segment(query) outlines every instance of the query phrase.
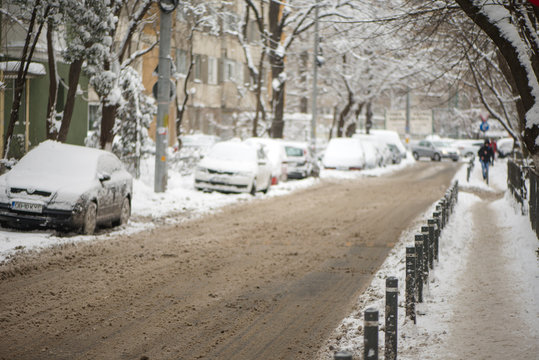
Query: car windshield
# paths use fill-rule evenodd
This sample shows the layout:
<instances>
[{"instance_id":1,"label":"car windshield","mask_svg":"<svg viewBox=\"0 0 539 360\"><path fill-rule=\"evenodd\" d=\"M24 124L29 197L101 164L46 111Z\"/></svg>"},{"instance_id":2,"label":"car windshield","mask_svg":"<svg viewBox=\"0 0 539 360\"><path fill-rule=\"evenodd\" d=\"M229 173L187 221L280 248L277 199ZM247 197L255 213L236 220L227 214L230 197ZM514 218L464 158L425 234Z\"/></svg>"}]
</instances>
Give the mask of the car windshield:
<instances>
[{"instance_id":1,"label":"car windshield","mask_svg":"<svg viewBox=\"0 0 539 360\"><path fill-rule=\"evenodd\" d=\"M219 160L232 161L238 161L253 162L257 160L256 155L255 149L247 145L240 143L218 143L209 151L208 157Z\"/></svg>"},{"instance_id":2,"label":"car windshield","mask_svg":"<svg viewBox=\"0 0 539 360\"><path fill-rule=\"evenodd\" d=\"M441 141L433 141L433 145L438 148L443 147L448 147L450 146L449 143Z\"/></svg>"},{"instance_id":3,"label":"car windshield","mask_svg":"<svg viewBox=\"0 0 539 360\"><path fill-rule=\"evenodd\" d=\"M296 157L300 157L304 155L304 153L303 149L296 147L292 147L286 146L286 154L287 156Z\"/></svg>"}]
</instances>

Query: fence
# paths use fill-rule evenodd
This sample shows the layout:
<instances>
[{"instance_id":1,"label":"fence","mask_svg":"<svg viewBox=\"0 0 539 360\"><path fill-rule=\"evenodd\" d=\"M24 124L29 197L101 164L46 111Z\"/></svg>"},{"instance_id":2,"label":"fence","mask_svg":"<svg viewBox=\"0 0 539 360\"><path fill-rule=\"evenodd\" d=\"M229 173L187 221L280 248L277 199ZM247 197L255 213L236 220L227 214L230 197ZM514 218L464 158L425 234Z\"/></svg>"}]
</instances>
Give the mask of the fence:
<instances>
[{"instance_id":1,"label":"fence","mask_svg":"<svg viewBox=\"0 0 539 360\"><path fill-rule=\"evenodd\" d=\"M539 174L533 169L525 165L519 160L508 159L508 187L515 200L521 205L522 213L525 216L525 202L528 198L529 212L529 216L532 228L536 233L539 238ZM529 178L529 193L526 187L525 178Z\"/></svg>"},{"instance_id":2,"label":"fence","mask_svg":"<svg viewBox=\"0 0 539 360\"><path fill-rule=\"evenodd\" d=\"M458 199L458 182L455 182L447 191L445 195L437 204L431 218L428 219L426 225L421 227L421 233L415 235L414 245L406 247L405 306L406 316L416 324L415 304L423 302L423 285L427 283L430 270L434 269L439 257L439 241L442 231L446 226ZM398 333L397 329L398 319L398 278L389 276L386 280L385 333L385 360L397 360L397 353ZM378 310L369 307L364 313L364 347L363 360L378 360ZM334 354L334 360L353 360L353 354L346 351L339 351Z\"/></svg>"}]
</instances>

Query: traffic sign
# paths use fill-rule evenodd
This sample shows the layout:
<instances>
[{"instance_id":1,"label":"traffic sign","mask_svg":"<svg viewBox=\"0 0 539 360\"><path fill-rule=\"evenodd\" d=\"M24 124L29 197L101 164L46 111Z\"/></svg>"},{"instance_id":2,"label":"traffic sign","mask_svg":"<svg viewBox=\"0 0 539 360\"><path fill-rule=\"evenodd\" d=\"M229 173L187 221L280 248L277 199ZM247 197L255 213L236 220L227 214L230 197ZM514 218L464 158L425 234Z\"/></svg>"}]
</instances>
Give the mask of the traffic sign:
<instances>
[{"instance_id":1,"label":"traffic sign","mask_svg":"<svg viewBox=\"0 0 539 360\"><path fill-rule=\"evenodd\" d=\"M484 132L488 131L489 129L489 125L487 121L485 121L480 124L480 130Z\"/></svg>"}]
</instances>

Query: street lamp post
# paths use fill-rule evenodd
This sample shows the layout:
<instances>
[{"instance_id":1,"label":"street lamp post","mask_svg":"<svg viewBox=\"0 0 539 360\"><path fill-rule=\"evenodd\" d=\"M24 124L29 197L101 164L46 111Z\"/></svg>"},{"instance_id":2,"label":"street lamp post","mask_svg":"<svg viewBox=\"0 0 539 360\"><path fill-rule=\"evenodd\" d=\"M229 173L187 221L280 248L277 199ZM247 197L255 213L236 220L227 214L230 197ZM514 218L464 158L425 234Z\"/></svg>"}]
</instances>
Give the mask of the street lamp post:
<instances>
[{"instance_id":1,"label":"street lamp post","mask_svg":"<svg viewBox=\"0 0 539 360\"><path fill-rule=\"evenodd\" d=\"M169 106L170 96L171 59L170 52L172 13L178 4L178 0L160 0L159 4L161 11L160 15L159 56L158 72L157 93L157 102L158 106L156 126L156 134L155 138L156 142L154 190L157 193L166 191L167 183L167 158L166 153L168 145Z\"/></svg>"},{"instance_id":2,"label":"street lamp post","mask_svg":"<svg viewBox=\"0 0 539 360\"><path fill-rule=\"evenodd\" d=\"M315 11L315 25L313 60L313 82L312 105L311 134L310 145L313 156L315 154L316 146L316 130L317 108L317 82L319 61L318 57L319 39L319 27L318 23L319 9L319 5L318 7L319 0L317 0Z\"/></svg>"}]
</instances>

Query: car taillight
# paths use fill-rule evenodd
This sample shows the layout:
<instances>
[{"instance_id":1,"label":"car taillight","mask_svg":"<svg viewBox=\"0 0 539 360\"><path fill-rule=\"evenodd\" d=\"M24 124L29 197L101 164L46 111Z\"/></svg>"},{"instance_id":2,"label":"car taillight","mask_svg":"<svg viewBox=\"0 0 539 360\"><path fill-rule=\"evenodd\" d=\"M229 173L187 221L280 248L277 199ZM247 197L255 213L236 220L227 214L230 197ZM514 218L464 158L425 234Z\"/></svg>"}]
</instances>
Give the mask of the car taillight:
<instances>
[{"instance_id":1,"label":"car taillight","mask_svg":"<svg viewBox=\"0 0 539 360\"><path fill-rule=\"evenodd\" d=\"M360 167L350 167L349 170L362 170L362 168Z\"/></svg>"},{"instance_id":2,"label":"car taillight","mask_svg":"<svg viewBox=\"0 0 539 360\"><path fill-rule=\"evenodd\" d=\"M273 176L271 180L271 185L277 185L278 183L278 178L274 176Z\"/></svg>"}]
</instances>

